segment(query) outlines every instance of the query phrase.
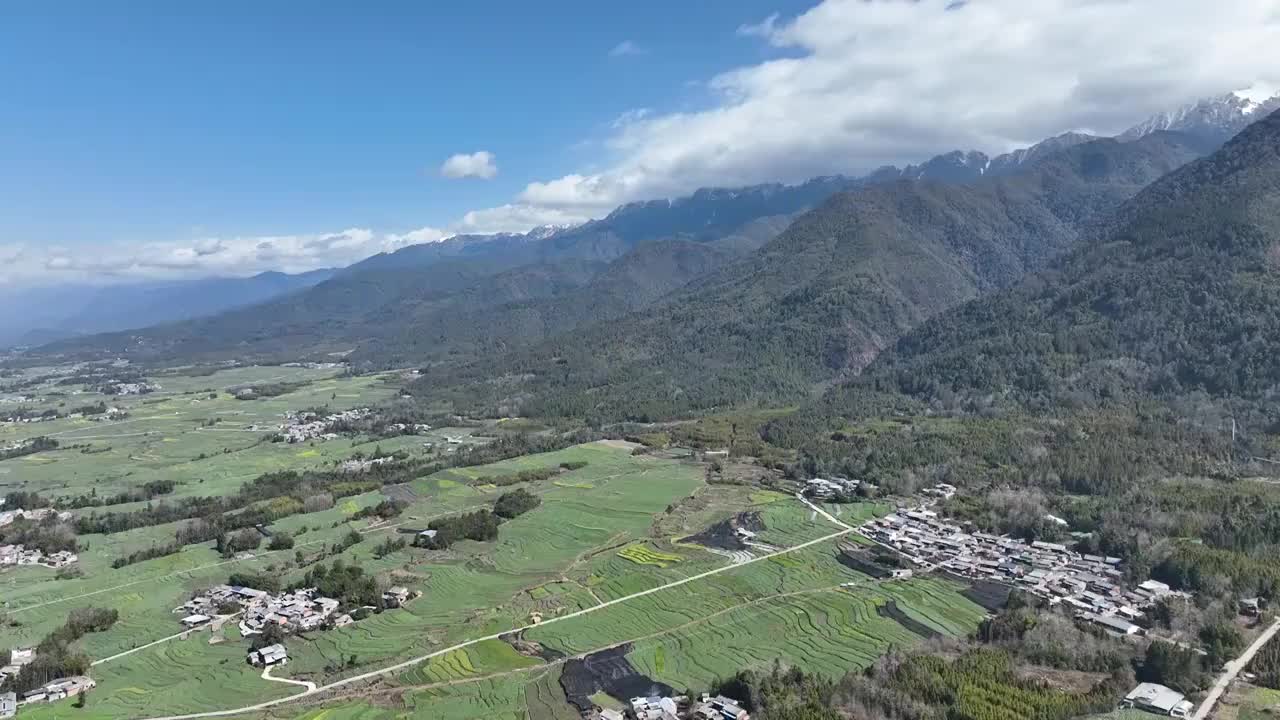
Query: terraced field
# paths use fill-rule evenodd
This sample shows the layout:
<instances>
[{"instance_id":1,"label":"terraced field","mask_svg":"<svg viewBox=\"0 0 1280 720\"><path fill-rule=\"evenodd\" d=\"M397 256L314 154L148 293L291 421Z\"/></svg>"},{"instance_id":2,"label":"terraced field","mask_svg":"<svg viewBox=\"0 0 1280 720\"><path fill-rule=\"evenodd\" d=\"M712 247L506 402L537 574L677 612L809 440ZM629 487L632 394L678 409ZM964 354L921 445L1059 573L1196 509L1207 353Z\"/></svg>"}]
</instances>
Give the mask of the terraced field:
<instances>
[{"instance_id":1,"label":"terraced field","mask_svg":"<svg viewBox=\"0 0 1280 720\"><path fill-rule=\"evenodd\" d=\"M92 674L99 686L92 691L86 708L74 710L76 717L112 719L146 717L154 714L159 707L171 712L196 712L212 707L234 707L242 702L247 693L266 699L290 695L297 690L285 685L263 681L258 676L259 672L244 662L245 645L232 639L210 646L208 632L196 634L186 640L176 640L140 651L117 663L110 663L93 668ZM28 706L22 713L24 719L66 718L73 710L68 702Z\"/></svg>"},{"instance_id":2,"label":"terraced field","mask_svg":"<svg viewBox=\"0 0 1280 720\"><path fill-rule=\"evenodd\" d=\"M493 674L542 665L541 661L518 653L510 644L497 640L489 640L430 660L400 675L398 681L405 685L428 685Z\"/></svg>"},{"instance_id":3,"label":"terraced field","mask_svg":"<svg viewBox=\"0 0 1280 720\"><path fill-rule=\"evenodd\" d=\"M643 544L629 545L618 552L619 556L640 565L653 565L663 568L682 561L682 556L674 554L662 552Z\"/></svg>"}]
</instances>

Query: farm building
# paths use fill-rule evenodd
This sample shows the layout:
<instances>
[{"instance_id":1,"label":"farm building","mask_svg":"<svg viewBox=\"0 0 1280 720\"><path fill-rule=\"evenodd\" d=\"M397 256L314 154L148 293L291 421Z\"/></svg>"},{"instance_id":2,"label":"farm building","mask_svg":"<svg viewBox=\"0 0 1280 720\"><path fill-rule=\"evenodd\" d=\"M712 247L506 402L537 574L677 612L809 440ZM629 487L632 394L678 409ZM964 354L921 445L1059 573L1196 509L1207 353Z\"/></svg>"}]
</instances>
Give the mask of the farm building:
<instances>
[{"instance_id":1,"label":"farm building","mask_svg":"<svg viewBox=\"0 0 1280 720\"><path fill-rule=\"evenodd\" d=\"M1141 634L1144 629L1120 617L1090 613L1086 613L1082 617L1090 622L1098 625L1107 630L1124 636Z\"/></svg>"},{"instance_id":2,"label":"farm building","mask_svg":"<svg viewBox=\"0 0 1280 720\"><path fill-rule=\"evenodd\" d=\"M188 628L192 628L203 624L211 620L211 616L200 614L193 614L183 618L180 622L182 625Z\"/></svg>"},{"instance_id":3,"label":"farm building","mask_svg":"<svg viewBox=\"0 0 1280 720\"><path fill-rule=\"evenodd\" d=\"M401 586L394 586L389 588L383 593L382 598L387 607L399 607L409 600L410 594L408 588Z\"/></svg>"},{"instance_id":4,"label":"farm building","mask_svg":"<svg viewBox=\"0 0 1280 720\"><path fill-rule=\"evenodd\" d=\"M710 697L704 694L701 699L692 710L691 717L695 720L749 720L749 715L741 706L739 701L723 696Z\"/></svg>"},{"instance_id":5,"label":"farm building","mask_svg":"<svg viewBox=\"0 0 1280 720\"><path fill-rule=\"evenodd\" d=\"M1151 683L1142 683L1135 688L1127 695L1122 703L1122 707L1130 707L1161 715L1180 718L1189 717L1193 706L1182 694L1162 685Z\"/></svg>"},{"instance_id":6,"label":"farm building","mask_svg":"<svg viewBox=\"0 0 1280 720\"><path fill-rule=\"evenodd\" d=\"M253 665L263 667L287 664L288 660L286 648L281 644L274 644L248 653L248 662Z\"/></svg>"},{"instance_id":7,"label":"farm building","mask_svg":"<svg viewBox=\"0 0 1280 720\"><path fill-rule=\"evenodd\" d=\"M73 676L51 682L44 686L46 698L50 702L78 695L82 692L96 687L96 682L87 676Z\"/></svg>"},{"instance_id":8,"label":"farm building","mask_svg":"<svg viewBox=\"0 0 1280 720\"><path fill-rule=\"evenodd\" d=\"M630 702L633 715L639 720L679 720L679 706L678 699L670 697L652 696L633 697Z\"/></svg>"}]
</instances>

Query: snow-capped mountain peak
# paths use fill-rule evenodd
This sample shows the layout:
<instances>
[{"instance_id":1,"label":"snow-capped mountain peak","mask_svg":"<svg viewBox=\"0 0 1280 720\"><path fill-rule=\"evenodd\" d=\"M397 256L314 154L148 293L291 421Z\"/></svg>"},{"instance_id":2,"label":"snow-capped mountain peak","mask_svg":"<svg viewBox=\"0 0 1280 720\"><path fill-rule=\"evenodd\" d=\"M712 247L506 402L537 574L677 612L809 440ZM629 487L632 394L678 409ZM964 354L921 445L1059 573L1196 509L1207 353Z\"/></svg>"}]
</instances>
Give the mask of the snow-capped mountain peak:
<instances>
[{"instance_id":1,"label":"snow-capped mountain peak","mask_svg":"<svg viewBox=\"0 0 1280 720\"><path fill-rule=\"evenodd\" d=\"M1170 111L1159 113L1136 125L1118 136L1118 140L1127 141L1134 140L1158 131L1173 131L1206 137L1221 141L1228 139L1265 113L1280 109L1280 94L1275 93L1273 89L1259 85L1255 85L1247 89L1234 91L1212 98L1206 98Z\"/></svg>"}]
</instances>

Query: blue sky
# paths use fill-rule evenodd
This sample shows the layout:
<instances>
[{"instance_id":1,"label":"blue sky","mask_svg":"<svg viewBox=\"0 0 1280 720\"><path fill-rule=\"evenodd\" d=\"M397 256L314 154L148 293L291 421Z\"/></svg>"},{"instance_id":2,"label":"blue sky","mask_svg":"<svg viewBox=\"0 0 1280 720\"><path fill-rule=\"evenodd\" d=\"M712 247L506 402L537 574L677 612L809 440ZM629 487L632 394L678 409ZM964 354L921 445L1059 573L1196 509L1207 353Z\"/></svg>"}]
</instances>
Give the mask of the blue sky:
<instances>
[{"instance_id":1,"label":"blue sky","mask_svg":"<svg viewBox=\"0 0 1280 720\"><path fill-rule=\"evenodd\" d=\"M883 164L917 162L954 149L1004 152L1071 129L1111 135L1150 115L1207 96L1250 86L1280 87L1280 15L1273 0L1117 0L1101 4L1066 0L721 0L598 3L584 0L348 3L286 0L205 2L17 0L0 5L0 287L303 270L347 264L373 253L466 232L492 232L601 217L622 202L683 195L699 187L799 181L815 175L863 172ZM447 178L440 168L454 154L486 152L497 168L481 177Z\"/></svg>"},{"instance_id":2,"label":"blue sky","mask_svg":"<svg viewBox=\"0 0 1280 720\"><path fill-rule=\"evenodd\" d=\"M591 143L629 109L677 110L705 105L707 90L695 84L726 68L759 60L769 49L734 34L737 27L777 11L798 11L804 4L773 0L621 3L575 2L470 2L386 2L370 5L330 2L103 3L35 2L6 6L0 28L0 154L0 237L30 243L152 242L191 236L309 233L364 225L392 231L447 224L467 209L500 204L533 179L564 174L599 162ZM492 181L450 181L435 171L449 155L483 149L495 154L501 172ZM629 41L639 52L610 56L611 49Z\"/></svg>"}]
</instances>

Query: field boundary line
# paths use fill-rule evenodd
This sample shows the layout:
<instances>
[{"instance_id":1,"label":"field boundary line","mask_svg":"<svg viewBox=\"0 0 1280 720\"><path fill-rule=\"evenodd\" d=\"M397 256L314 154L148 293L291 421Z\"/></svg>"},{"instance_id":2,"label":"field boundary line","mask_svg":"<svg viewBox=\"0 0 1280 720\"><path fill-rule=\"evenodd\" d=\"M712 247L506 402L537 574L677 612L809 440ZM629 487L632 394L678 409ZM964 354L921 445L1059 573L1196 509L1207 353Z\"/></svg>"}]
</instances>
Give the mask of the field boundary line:
<instances>
[{"instance_id":1,"label":"field boundary line","mask_svg":"<svg viewBox=\"0 0 1280 720\"><path fill-rule=\"evenodd\" d=\"M743 602L717 611L712 614L642 636L612 643L573 655L560 658L539 665L422 684L390 686L385 688L385 692L422 691L495 679L521 673L544 671L574 660L580 660L590 655L609 650L625 645L639 643L657 638L689 628L731 612L777 600L783 600L798 596L841 592L844 586L838 585L768 595ZM331 702L336 699L359 697L362 693L357 690L349 693L316 698L317 702Z\"/></svg>"},{"instance_id":2,"label":"field boundary line","mask_svg":"<svg viewBox=\"0 0 1280 720\"><path fill-rule=\"evenodd\" d=\"M435 658L488 641L500 639L504 636L577 618L620 604L760 562L808 548L829 541L855 531L852 527L836 521L843 529L812 540L737 564L730 564L609 601L603 604L532 624L481 637L475 638L379 669L359 674L289 696L238 708L187 714L153 717L146 720L195 720L200 718L225 717L250 713L299 700L306 697L375 678L409 668ZM829 514L822 512L826 517L831 518Z\"/></svg>"},{"instance_id":3,"label":"field boundary line","mask_svg":"<svg viewBox=\"0 0 1280 720\"><path fill-rule=\"evenodd\" d=\"M73 596L46 601L7 610L10 614L99 595L141 584L158 582L187 574L237 563L254 561L274 555L309 546L325 544L328 540L311 540L283 550L270 550L242 559L234 558L177 571L151 578L146 578ZM395 528L413 521L405 521L398 523L356 530L362 535L366 535Z\"/></svg>"},{"instance_id":4,"label":"field boundary line","mask_svg":"<svg viewBox=\"0 0 1280 720\"><path fill-rule=\"evenodd\" d=\"M117 654L91 662L90 667L95 667L132 654L147 649L210 627L218 621L224 622L241 614L243 610L230 615L221 616L204 623L194 626L183 631L145 644Z\"/></svg>"}]
</instances>

